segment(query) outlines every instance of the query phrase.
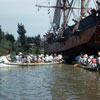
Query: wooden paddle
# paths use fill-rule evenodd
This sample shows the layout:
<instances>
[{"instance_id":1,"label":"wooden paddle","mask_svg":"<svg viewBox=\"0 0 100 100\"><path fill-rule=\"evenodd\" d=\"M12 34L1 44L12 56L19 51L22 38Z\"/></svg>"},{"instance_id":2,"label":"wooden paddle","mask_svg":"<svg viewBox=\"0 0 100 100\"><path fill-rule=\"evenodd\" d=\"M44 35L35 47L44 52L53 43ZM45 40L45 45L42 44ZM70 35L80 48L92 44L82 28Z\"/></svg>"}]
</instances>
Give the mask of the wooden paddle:
<instances>
[{"instance_id":1,"label":"wooden paddle","mask_svg":"<svg viewBox=\"0 0 100 100\"><path fill-rule=\"evenodd\" d=\"M74 64L74 67L79 67L81 65L79 64Z\"/></svg>"}]
</instances>

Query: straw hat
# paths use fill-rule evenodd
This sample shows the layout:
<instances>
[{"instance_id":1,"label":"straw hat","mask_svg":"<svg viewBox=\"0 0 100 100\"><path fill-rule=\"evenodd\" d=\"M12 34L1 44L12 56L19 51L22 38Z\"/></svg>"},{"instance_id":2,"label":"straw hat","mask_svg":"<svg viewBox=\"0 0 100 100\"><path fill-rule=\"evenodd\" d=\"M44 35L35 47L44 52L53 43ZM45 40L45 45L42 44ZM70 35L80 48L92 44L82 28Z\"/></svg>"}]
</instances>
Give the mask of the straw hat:
<instances>
[{"instance_id":1,"label":"straw hat","mask_svg":"<svg viewBox=\"0 0 100 100\"><path fill-rule=\"evenodd\" d=\"M20 52L19 51L19 55L22 55L24 53Z\"/></svg>"},{"instance_id":2,"label":"straw hat","mask_svg":"<svg viewBox=\"0 0 100 100\"><path fill-rule=\"evenodd\" d=\"M100 52L98 52L98 55L100 55Z\"/></svg>"},{"instance_id":3,"label":"straw hat","mask_svg":"<svg viewBox=\"0 0 100 100\"><path fill-rule=\"evenodd\" d=\"M46 54L46 58L47 57L50 55Z\"/></svg>"},{"instance_id":4,"label":"straw hat","mask_svg":"<svg viewBox=\"0 0 100 100\"><path fill-rule=\"evenodd\" d=\"M86 54L85 53L84 58L88 58L88 55Z\"/></svg>"}]
</instances>

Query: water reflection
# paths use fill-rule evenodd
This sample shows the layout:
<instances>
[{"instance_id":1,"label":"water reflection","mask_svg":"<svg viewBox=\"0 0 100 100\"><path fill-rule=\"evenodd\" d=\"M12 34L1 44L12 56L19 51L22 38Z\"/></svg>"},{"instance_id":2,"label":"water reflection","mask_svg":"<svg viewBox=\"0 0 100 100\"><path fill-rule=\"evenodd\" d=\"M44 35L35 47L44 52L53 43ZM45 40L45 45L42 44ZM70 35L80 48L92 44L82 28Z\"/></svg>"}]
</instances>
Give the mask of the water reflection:
<instances>
[{"instance_id":1,"label":"water reflection","mask_svg":"<svg viewBox=\"0 0 100 100\"><path fill-rule=\"evenodd\" d=\"M60 77L57 75L54 86L52 87L51 92L52 95L54 100L67 100L65 99L70 100L98 100L100 98L98 94L99 94L99 90L98 90L100 87L99 83L98 85L99 81L100 80L95 80L97 79L99 74L98 73L94 73L86 71L83 71L79 69L71 68L70 67L70 71L67 65L66 69L65 67L62 67L62 71L61 72L63 72L63 70L67 72L61 74L62 76ZM55 70L58 74L59 72L58 70Z\"/></svg>"},{"instance_id":2,"label":"water reflection","mask_svg":"<svg viewBox=\"0 0 100 100\"><path fill-rule=\"evenodd\" d=\"M99 76L100 78L100 73L96 73L84 70L85 69L75 68L73 66L60 64L61 65L51 65L39 66L31 67L17 68L13 68L5 71L0 69L0 100L99 100L100 98L100 81Z\"/></svg>"}]
</instances>

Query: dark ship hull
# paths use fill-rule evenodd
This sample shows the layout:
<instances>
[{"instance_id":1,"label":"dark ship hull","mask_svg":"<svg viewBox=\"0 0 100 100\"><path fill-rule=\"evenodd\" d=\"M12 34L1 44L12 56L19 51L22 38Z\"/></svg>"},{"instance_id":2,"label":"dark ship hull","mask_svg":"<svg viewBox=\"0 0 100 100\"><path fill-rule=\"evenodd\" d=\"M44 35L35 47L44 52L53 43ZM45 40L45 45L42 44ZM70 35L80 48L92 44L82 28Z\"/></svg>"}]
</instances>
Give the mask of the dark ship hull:
<instances>
[{"instance_id":1,"label":"dark ship hull","mask_svg":"<svg viewBox=\"0 0 100 100\"><path fill-rule=\"evenodd\" d=\"M47 53L59 53L63 54L63 55L65 59L69 59L69 61L70 61L75 58L78 54L82 53L86 53L90 55L91 54L97 54L98 51L100 51L100 10L94 12L90 15L82 20L81 20L78 28L73 34L72 28L73 30L73 26L72 26L68 29L66 29L64 34L66 35L61 39L55 40L56 41L51 40L51 42L45 42L44 47L44 52ZM67 36L68 35L70 36Z\"/></svg>"}]
</instances>

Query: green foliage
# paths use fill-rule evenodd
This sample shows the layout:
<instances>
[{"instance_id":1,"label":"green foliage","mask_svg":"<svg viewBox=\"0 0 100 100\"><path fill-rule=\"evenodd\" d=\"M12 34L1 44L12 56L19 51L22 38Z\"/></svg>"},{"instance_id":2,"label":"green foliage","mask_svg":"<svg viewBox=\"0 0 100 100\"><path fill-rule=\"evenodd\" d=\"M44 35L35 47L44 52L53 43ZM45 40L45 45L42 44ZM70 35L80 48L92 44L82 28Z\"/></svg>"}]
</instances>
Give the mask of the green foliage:
<instances>
[{"instance_id":1,"label":"green foliage","mask_svg":"<svg viewBox=\"0 0 100 100\"><path fill-rule=\"evenodd\" d=\"M26 31L24 27L25 26L21 24L23 23L19 24L18 23L18 28L17 33L18 31L19 36L17 40L17 45L19 49L20 47L20 50L26 53L30 53L28 52L38 54L42 51L41 50L42 46L43 48L42 41L40 35L38 35L34 37L26 37L25 35Z\"/></svg>"},{"instance_id":2,"label":"green foliage","mask_svg":"<svg viewBox=\"0 0 100 100\"><path fill-rule=\"evenodd\" d=\"M6 33L2 31L1 26L0 29L0 55L6 55L6 54L8 50L11 51L12 54L16 54L16 52L20 52L20 51L24 53L25 54L31 53L34 54L38 54L42 52L43 52L43 43L41 38L40 35L38 35L34 37L28 37L24 34L26 34L26 29L25 31L24 25L18 23L18 29L17 31L19 36L16 41L14 37L12 34Z\"/></svg>"},{"instance_id":3,"label":"green foliage","mask_svg":"<svg viewBox=\"0 0 100 100\"><path fill-rule=\"evenodd\" d=\"M2 35L1 24L0 26L0 41L2 37Z\"/></svg>"},{"instance_id":4,"label":"green foliage","mask_svg":"<svg viewBox=\"0 0 100 100\"><path fill-rule=\"evenodd\" d=\"M12 34L8 34L7 32L6 37L6 39L12 42L13 44L15 41L15 39L13 35Z\"/></svg>"},{"instance_id":5,"label":"green foliage","mask_svg":"<svg viewBox=\"0 0 100 100\"><path fill-rule=\"evenodd\" d=\"M35 54L38 54L41 53L43 51L42 48L43 48L43 43L41 38L40 35L38 35L34 37L29 37L27 38L27 42L28 44L33 44L33 48L32 49L34 50L32 52L34 52ZM42 50L42 51L41 51Z\"/></svg>"},{"instance_id":6,"label":"green foliage","mask_svg":"<svg viewBox=\"0 0 100 100\"><path fill-rule=\"evenodd\" d=\"M5 52L9 50L12 51L14 47L13 41L14 42L15 41L14 36L9 34L5 34L2 30L0 26L0 55L4 55L8 52Z\"/></svg>"},{"instance_id":7,"label":"green foliage","mask_svg":"<svg viewBox=\"0 0 100 100\"><path fill-rule=\"evenodd\" d=\"M19 24L18 22L18 30L17 31L19 35L19 38L20 46L26 48L27 43L26 39L27 39L25 35L26 31L24 27L25 26L21 24L23 23Z\"/></svg>"},{"instance_id":8,"label":"green foliage","mask_svg":"<svg viewBox=\"0 0 100 100\"><path fill-rule=\"evenodd\" d=\"M1 39L5 37L5 34L2 30L0 25L0 42L1 40Z\"/></svg>"},{"instance_id":9,"label":"green foliage","mask_svg":"<svg viewBox=\"0 0 100 100\"><path fill-rule=\"evenodd\" d=\"M6 54L6 51L9 50L11 51L12 49L12 45L11 41L6 40L6 38L2 38L4 39L1 39L0 44L0 53L2 54Z\"/></svg>"}]
</instances>

